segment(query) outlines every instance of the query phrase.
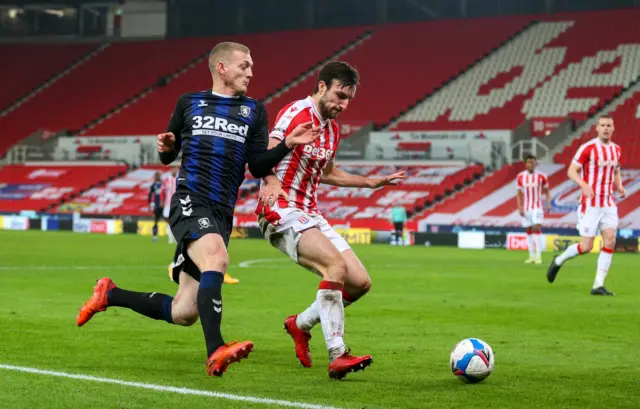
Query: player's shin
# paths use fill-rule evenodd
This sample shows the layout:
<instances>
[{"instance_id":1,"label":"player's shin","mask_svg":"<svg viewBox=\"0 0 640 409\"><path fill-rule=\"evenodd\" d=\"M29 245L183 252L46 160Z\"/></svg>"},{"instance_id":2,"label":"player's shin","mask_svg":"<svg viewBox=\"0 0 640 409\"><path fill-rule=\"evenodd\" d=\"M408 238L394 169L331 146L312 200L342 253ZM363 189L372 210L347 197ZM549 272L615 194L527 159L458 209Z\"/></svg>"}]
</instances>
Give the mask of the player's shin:
<instances>
[{"instance_id":1,"label":"player's shin","mask_svg":"<svg viewBox=\"0 0 640 409\"><path fill-rule=\"evenodd\" d=\"M582 249L579 243L574 243L567 248L560 256L556 257L555 262L558 265L562 265L566 261L577 256L586 253Z\"/></svg>"},{"instance_id":2,"label":"player's shin","mask_svg":"<svg viewBox=\"0 0 640 409\"><path fill-rule=\"evenodd\" d=\"M536 256L537 258L541 258L541 254L544 247L543 238L541 230L538 230L535 235L536 241Z\"/></svg>"},{"instance_id":3,"label":"player's shin","mask_svg":"<svg viewBox=\"0 0 640 409\"><path fill-rule=\"evenodd\" d=\"M536 256L535 236L533 234L532 230L528 227L526 231L527 235L527 238L529 254L530 259L534 259Z\"/></svg>"},{"instance_id":4,"label":"player's shin","mask_svg":"<svg viewBox=\"0 0 640 409\"><path fill-rule=\"evenodd\" d=\"M110 290L107 297L109 307L123 307L128 308L140 314L156 320L164 320L169 323L173 324L172 313L172 305L173 297L168 295L154 292L152 293L145 293L126 290L117 287Z\"/></svg>"},{"instance_id":5,"label":"player's shin","mask_svg":"<svg viewBox=\"0 0 640 409\"><path fill-rule=\"evenodd\" d=\"M197 299L198 311L204 334L207 350L207 356L209 356L224 344L220 329L222 313L222 298L221 291L224 278L224 273L213 271L206 271L202 273L198 290Z\"/></svg>"},{"instance_id":6,"label":"player's shin","mask_svg":"<svg viewBox=\"0 0 640 409\"><path fill-rule=\"evenodd\" d=\"M317 293L317 309L319 312L320 320L328 351L330 362L345 353L346 349L343 339L344 329L344 307L342 301L342 291L343 285L332 281L322 280Z\"/></svg>"},{"instance_id":7,"label":"player's shin","mask_svg":"<svg viewBox=\"0 0 640 409\"><path fill-rule=\"evenodd\" d=\"M599 255L597 263L597 271L595 279L593 286L594 289L598 288L603 287L612 261L613 249L603 247Z\"/></svg>"},{"instance_id":8,"label":"player's shin","mask_svg":"<svg viewBox=\"0 0 640 409\"><path fill-rule=\"evenodd\" d=\"M318 302L314 301L307 309L297 315L296 320L296 326L301 330L307 332L311 330L314 326L320 323L320 317L318 307ZM341 291L342 295L342 303L344 308L349 306L356 301L362 296L360 295L355 296L350 294L343 288Z\"/></svg>"}]
</instances>

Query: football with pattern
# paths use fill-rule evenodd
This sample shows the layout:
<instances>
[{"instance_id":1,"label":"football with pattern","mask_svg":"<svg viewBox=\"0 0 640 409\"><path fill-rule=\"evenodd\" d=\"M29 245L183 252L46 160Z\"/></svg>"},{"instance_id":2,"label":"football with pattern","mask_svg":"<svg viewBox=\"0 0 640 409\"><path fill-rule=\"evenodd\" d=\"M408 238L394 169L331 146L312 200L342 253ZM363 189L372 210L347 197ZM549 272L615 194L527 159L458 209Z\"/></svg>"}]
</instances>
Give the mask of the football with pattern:
<instances>
[{"instance_id":1,"label":"football with pattern","mask_svg":"<svg viewBox=\"0 0 640 409\"><path fill-rule=\"evenodd\" d=\"M453 349L450 356L450 367L453 373L457 378L466 383L477 383L487 378L492 372L494 368L495 360L494 354L491 347L485 342L476 338L468 338L459 342Z\"/></svg>"}]
</instances>

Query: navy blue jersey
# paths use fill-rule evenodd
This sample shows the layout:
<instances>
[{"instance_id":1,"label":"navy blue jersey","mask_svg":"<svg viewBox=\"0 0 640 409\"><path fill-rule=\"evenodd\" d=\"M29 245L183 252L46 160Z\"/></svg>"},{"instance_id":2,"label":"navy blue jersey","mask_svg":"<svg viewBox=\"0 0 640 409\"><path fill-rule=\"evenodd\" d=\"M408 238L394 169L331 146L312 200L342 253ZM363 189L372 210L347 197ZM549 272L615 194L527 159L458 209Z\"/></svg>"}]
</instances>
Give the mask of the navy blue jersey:
<instances>
[{"instance_id":1,"label":"navy blue jersey","mask_svg":"<svg viewBox=\"0 0 640 409\"><path fill-rule=\"evenodd\" d=\"M268 127L266 111L262 103L245 96L232 97L218 95L209 90L201 92L184 94L179 99L169 125L168 132L173 132L176 137L173 160L182 148L182 161L176 184L176 191L194 194L229 208L234 208L237 197L238 190L244 179L246 165L251 156L266 152L268 144Z\"/></svg>"},{"instance_id":2,"label":"navy blue jersey","mask_svg":"<svg viewBox=\"0 0 640 409\"><path fill-rule=\"evenodd\" d=\"M150 187L150 190L148 196L148 201L149 203L153 203L155 209L156 208L160 208L161 206L162 186L162 182L160 181L154 181Z\"/></svg>"}]
</instances>

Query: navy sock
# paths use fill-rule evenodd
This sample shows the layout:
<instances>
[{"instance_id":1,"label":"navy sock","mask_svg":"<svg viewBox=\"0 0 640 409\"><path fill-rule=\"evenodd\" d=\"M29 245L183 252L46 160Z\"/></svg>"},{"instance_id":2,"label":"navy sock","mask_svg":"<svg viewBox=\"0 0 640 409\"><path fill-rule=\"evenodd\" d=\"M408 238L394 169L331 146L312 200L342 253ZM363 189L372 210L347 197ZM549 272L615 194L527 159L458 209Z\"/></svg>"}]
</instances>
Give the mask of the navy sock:
<instances>
[{"instance_id":1,"label":"navy sock","mask_svg":"<svg viewBox=\"0 0 640 409\"><path fill-rule=\"evenodd\" d=\"M165 294L157 293L144 293L131 291L118 288L113 288L108 293L108 307L123 307L128 308L142 315L158 320L164 320L169 323L173 323L172 314L172 305L173 297Z\"/></svg>"},{"instance_id":2,"label":"navy sock","mask_svg":"<svg viewBox=\"0 0 640 409\"><path fill-rule=\"evenodd\" d=\"M154 225L152 229L153 236L157 236L158 234L158 227L157 223L155 224Z\"/></svg>"},{"instance_id":3,"label":"navy sock","mask_svg":"<svg viewBox=\"0 0 640 409\"><path fill-rule=\"evenodd\" d=\"M197 298L198 310L207 348L207 357L210 357L213 352L224 344L220 329L222 313L222 298L221 291L224 278L224 273L213 271L204 271L201 275Z\"/></svg>"}]
</instances>

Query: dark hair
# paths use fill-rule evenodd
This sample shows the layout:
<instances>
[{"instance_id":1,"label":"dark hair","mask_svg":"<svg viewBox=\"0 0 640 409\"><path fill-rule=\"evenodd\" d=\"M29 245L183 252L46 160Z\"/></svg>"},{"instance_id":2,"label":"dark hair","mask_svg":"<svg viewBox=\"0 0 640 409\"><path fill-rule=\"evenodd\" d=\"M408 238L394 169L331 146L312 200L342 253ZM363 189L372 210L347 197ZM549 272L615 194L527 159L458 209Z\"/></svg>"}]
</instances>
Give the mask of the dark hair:
<instances>
[{"instance_id":1,"label":"dark hair","mask_svg":"<svg viewBox=\"0 0 640 409\"><path fill-rule=\"evenodd\" d=\"M529 160L529 159L533 159L537 161L537 157L531 154L530 154L525 157L525 162Z\"/></svg>"},{"instance_id":2,"label":"dark hair","mask_svg":"<svg viewBox=\"0 0 640 409\"><path fill-rule=\"evenodd\" d=\"M357 70L346 62L338 61L331 61L323 66L319 72L317 81L314 89L314 93L319 92L319 84L321 81L326 83L327 87L331 87L333 80L338 81L343 87L357 87L359 84L359 74Z\"/></svg>"}]
</instances>

